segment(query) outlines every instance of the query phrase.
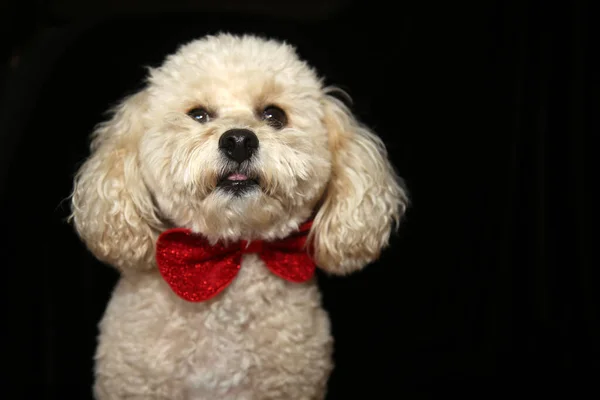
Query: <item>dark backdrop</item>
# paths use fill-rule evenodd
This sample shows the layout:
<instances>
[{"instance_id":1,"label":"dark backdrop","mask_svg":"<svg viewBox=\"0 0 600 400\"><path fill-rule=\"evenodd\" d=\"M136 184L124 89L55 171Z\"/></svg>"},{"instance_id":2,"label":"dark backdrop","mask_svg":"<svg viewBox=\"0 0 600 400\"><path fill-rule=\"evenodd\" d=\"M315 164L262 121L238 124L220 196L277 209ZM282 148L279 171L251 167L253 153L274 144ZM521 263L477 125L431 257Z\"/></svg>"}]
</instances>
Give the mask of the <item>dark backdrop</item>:
<instances>
[{"instance_id":1,"label":"dark backdrop","mask_svg":"<svg viewBox=\"0 0 600 400\"><path fill-rule=\"evenodd\" d=\"M598 257L592 246L595 205L590 188L593 180L591 132L598 132L598 64L593 58L597 45L592 5L581 1L396 2L387 4L343 2L220 1L216 4L189 1L153 2L48 1L4 3L2 11L3 102L0 109L0 204L3 216L0 267L2 388L10 399L89 399L96 328L117 277L114 270L95 261L65 222L73 173L88 152L88 135L110 104L139 87L147 65L155 66L182 42L219 30L262 33L288 40L334 84L347 88L354 98L354 111L385 140L395 167L405 179L414 201L399 232L379 261L349 278L319 277L336 338L336 369L331 379L329 399L380 398L439 398L450 395L486 398L566 394L575 399L582 390L596 391L599 368Z\"/></svg>"}]
</instances>

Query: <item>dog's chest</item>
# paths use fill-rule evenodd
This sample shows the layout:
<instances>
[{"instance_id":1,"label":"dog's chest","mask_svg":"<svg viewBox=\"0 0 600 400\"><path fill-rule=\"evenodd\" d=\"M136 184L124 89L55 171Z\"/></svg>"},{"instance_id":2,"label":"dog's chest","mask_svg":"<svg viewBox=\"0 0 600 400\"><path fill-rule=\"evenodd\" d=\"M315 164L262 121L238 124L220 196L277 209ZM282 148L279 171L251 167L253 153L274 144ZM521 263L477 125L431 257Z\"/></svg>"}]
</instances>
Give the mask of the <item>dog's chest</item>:
<instances>
[{"instance_id":1,"label":"dog's chest","mask_svg":"<svg viewBox=\"0 0 600 400\"><path fill-rule=\"evenodd\" d=\"M273 275L255 255L248 255L244 259L239 275L220 295L207 302L191 303L177 297L158 273L129 275L122 278L116 287L100 326L101 333L96 355L97 380L100 388L124 377L138 376L138 381L127 378L132 386L132 392L141 393L145 390L154 394L146 398L169 398L173 400L212 399L253 399L250 394L275 392L287 395L277 396L266 395L257 398L310 398L287 392L298 385L309 391L325 377L330 368L331 340L327 315L320 305L320 297L315 282L296 284L285 281ZM158 393L170 392L167 397Z\"/></svg>"}]
</instances>

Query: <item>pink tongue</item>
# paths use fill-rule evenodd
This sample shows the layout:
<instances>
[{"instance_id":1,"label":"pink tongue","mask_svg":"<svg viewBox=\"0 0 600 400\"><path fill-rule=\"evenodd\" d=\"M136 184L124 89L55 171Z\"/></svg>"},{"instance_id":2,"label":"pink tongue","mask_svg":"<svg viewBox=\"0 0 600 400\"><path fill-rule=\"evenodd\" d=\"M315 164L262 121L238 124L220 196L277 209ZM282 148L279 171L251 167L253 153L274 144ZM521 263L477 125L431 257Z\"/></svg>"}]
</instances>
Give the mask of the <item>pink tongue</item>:
<instances>
[{"instance_id":1,"label":"pink tongue","mask_svg":"<svg viewBox=\"0 0 600 400\"><path fill-rule=\"evenodd\" d=\"M247 180L248 178L246 175L238 173L235 173L227 177L228 180L236 181L240 181Z\"/></svg>"}]
</instances>

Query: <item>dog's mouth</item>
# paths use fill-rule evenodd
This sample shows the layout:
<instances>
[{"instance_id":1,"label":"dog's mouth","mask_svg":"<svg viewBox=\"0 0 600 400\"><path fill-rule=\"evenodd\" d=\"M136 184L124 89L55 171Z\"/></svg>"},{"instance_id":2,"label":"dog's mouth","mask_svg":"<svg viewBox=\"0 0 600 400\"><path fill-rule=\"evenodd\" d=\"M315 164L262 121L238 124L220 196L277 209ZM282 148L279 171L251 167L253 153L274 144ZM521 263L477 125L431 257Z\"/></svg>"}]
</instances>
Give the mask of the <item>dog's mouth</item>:
<instances>
[{"instance_id":1,"label":"dog's mouth","mask_svg":"<svg viewBox=\"0 0 600 400\"><path fill-rule=\"evenodd\" d=\"M259 188L259 183L257 177L240 172L226 173L219 180L216 186L220 189L237 195L242 194L251 190Z\"/></svg>"}]
</instances>

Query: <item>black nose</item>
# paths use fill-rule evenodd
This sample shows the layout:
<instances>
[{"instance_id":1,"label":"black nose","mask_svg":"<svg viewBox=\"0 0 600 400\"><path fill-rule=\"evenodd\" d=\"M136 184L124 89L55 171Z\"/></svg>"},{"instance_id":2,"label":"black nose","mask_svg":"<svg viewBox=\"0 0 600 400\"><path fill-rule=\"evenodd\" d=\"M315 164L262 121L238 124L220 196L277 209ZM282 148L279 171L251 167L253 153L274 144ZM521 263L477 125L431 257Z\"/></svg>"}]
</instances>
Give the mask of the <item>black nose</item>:
<instances>
[{"instance_id":1,"label":"black nose","mask_svg":"<svg viewBox=\"0 0 600 400\"><path fill-rule=\"evenodd\" d=\"M240 163L250 158L257 148L258 150L259 141L256 135L252 131L245 129L232 129L222 134L219 140L219 149L229 158Z\"/></svg>"}]
</instances>

